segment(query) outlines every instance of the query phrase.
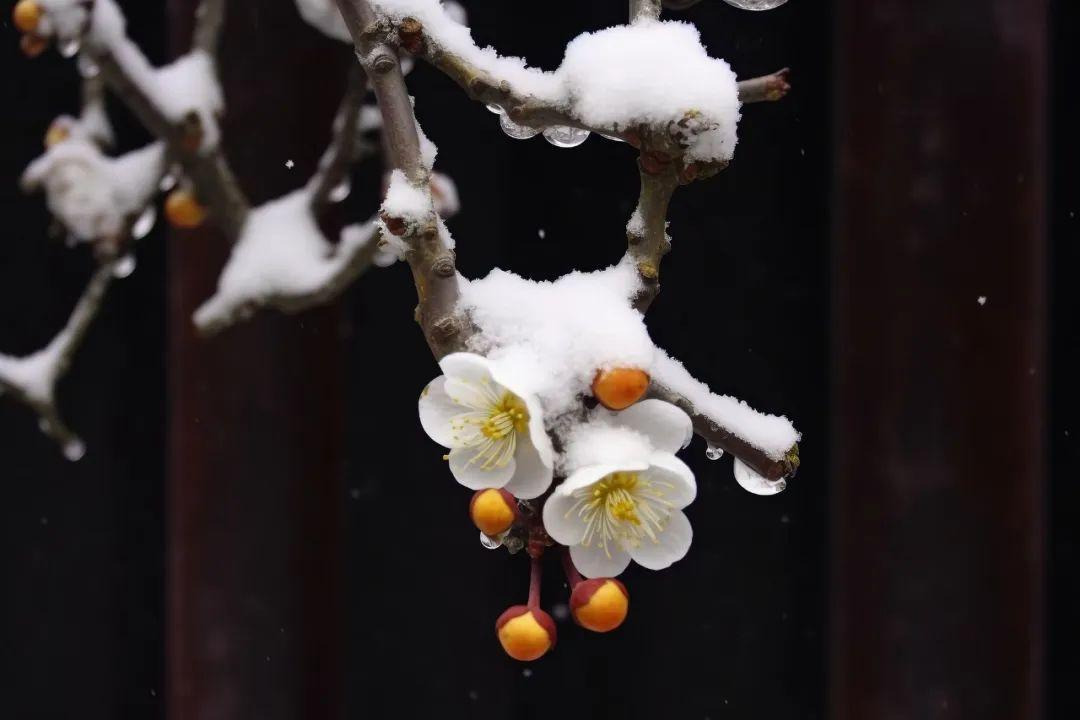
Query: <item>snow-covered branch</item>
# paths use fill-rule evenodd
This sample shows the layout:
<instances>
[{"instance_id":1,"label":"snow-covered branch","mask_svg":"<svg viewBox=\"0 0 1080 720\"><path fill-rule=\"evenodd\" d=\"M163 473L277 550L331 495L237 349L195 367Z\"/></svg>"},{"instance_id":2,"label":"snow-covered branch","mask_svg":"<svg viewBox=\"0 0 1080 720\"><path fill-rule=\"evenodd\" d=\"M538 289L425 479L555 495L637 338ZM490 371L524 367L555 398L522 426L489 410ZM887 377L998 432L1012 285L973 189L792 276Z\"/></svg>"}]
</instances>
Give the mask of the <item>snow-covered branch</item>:
<instances>
[{"instance_id":1,"label":"snow-covered branch","mask_svg":"<svg viewBox=\"0 0 1080 720\"><path fill-rule=\"evenodd\" d=\"M0 390L9 393L32 409L38 415L42 431L57 442L69 460L79 460L84 452L84 445L77 435L67 427L62 418L56 402L55 391L56 384L67 371L93 320L98 313L107 290L124 259L113 259L101 264L95 272L75 307L66 325L45 348L23 358L0 354Z\"/></svg>"},{"instance_id":2,"label":"snow-covered branch","mask_svg":"<svg viewBox=\"0 0 1080 720\"><path fill-rule=\"evenodd\" d=\"M422 137L405 84L396 48L369 30L378 21L374 9L366 0L336 0L355 45L357 54L375 92L382 118L382 130L391 165L399 171L393 175L382 209L380 223L388 241L391 235L402 240L404 258L410 265L418 293L417 319L436 358L461 348L468 334L468 328L456 310L459 297L458 278L450 237L436 211L430 188L433 153L423 153Z\"/></svg>"},{"instance_id":3,"label":"snow-covered branch","mask_svg":"<svg viewBox=\"0 0 1080 720\"><path fill-rule=\"evenodd\" d=\"M791 89L789 68L783 68L771 74L741 81L738 84L739 101L745 104L763 102L773 102L783 99Z\"/></svg>"}]
</instances>

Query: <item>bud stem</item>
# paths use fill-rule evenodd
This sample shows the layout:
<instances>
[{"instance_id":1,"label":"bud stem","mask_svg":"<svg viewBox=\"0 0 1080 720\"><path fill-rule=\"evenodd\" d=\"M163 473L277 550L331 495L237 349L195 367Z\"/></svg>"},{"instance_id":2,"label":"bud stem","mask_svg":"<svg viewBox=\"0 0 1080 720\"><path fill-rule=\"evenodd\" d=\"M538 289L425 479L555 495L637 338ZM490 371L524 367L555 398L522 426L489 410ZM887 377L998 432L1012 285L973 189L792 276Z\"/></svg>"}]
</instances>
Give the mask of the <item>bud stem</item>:
<instances>
[{"instance_id":1,"label":"bud stem","mask_svg":"<svg viewBox=\"0 0 1080 720\"><path fill-rule=\"evenodd\" d=\"M569 583L571 592L576 588L579 583L584 580L574 565L568 549L563 551L563 566L568 583Z\"/></svg>"},{"instance_id":2,"label":"bud stem","mask_svg":"<svg viewBox=\"0 0 1080 720\"><path fill-rule=\"evenodd\" d=\"M539 557L531 557L530 583L528 600L527 604L529 608L539 608L540 604L540 597L542 574L542 565Z\"/></svg>"}]
</instances>

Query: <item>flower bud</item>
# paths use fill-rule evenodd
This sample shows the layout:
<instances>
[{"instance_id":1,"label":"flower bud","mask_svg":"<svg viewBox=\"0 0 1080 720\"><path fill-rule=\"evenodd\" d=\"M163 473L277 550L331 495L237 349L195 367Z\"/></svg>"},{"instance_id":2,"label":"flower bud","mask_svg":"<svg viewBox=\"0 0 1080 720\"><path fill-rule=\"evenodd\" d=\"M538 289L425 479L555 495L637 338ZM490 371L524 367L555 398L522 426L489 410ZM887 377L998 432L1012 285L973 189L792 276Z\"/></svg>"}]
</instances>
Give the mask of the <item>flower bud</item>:
<instances>
[{"instance_id":1,"label":"flower bud","mask_svg":"<svg viewBox=\"0 0 1080 720\"><path fill-rule=\"evenodd\" d=\"M520 661L530 661L538 659L555 646L556 640L556 628L554 622L548 613L538 608L531 608L525 605L517 605L509 608L499 617L496 623L497 636L505 652L511 657Z\"/></svg>"},{"instance_id":2,"label":"flower bud","mask_svg":"<svg viewBox=\"0 0 1080 720\"><path fill-rule=\"evenodd\" d=\"M71 133L67 123L60 121L53 121L47 130L44 139L44 146L48 149L68 139Z\"/></svg>"},{"instance_id":3,"label":"flower bud","mask_svg":"<svg viewBox=\"0 0 1080 720\"><path fill-rule=\"evenodd\" d=\"M507 490L491 488L477 491L470 501L469 512L471 519L478 529L488 536L496 536L511 528L517 517L517 502Z\"/></svg>"},{"instance_id":4,"label":"flower bud","mask_svg":"<svg viewBox=\"0 0 1080 720\"><path fill-rule=\"evenodd\" d=\"M198 227L206 218L206 209L198 202L193 193L185 189L177 189L170 193L165 202L165 213L168 220L174 227L188 229Z\"/></svg>"},{"instance_id":5,"label":"flower bud","mask_svg":"<svg viewBox=\"0 0 1080 720\"><path fill-rule=\"evenodd\" d=\"M603 406L611 410L622 410L636 402L644 395L648 388L650 379L648 374L637 368L613 368L599 371L593 381L592 390L595 397Z\"/></svg>"},{"instance_id":6,"label":"flower bud","mask_svg":"<svg viewBox=\"0 0 1080 720\"><path fill-rule=\"evenodd\" d=\"M576 622L583 627L594 632L608 632L620 626L627 616L629 599L627 590L621 581L611 578L594 578L579 582L571 594L570 603L571 612Z\"/></svg>"},{"instance_id":7,"label":"flower bud","mask_svg":"<svg viewBox=\"0 0 1080 720\"><path fill-rule=\"evenodd\" d=\"M20 48L24 55L29 58L35 58L40 55L48 48L49 40L33 34L24 34L20 40Z\"/></svg>"},{"instance_id":8,"label":"flower bud","mask_svg":"<svg viewBox=\"0 0 1080 720\"><path fill-rule=\"evenodd\" d=\"M13 7L13 23L22 33L32 33L37 29L44 14L43 10L39 4L33 0L22 0Z\"/></svg>"}]
</instances>

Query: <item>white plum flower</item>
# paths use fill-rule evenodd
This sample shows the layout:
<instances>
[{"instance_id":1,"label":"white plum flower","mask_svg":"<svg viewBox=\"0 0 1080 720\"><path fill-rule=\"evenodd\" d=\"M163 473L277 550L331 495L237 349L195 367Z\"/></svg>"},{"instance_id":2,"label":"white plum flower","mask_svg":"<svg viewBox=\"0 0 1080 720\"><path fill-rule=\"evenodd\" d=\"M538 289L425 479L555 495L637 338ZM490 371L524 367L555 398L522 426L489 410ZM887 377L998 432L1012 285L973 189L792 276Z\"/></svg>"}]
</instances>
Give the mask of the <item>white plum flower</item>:
<instances>
[{"instance_id":1,"label":"white plum flower","mask_svg":"<svg viewBox=\"0 0 1080 720\"><path fill-rule=\"evenodd\" d=\"M567 457L577 467L547 500L542 513L545 529L554 540L569 547L572 560L580 572L587 577L613 577L623 572L631 560L648 569L662 570L686 555L693 537L690 522L682 511L696 496L696 485L692 471L673 454L686 445L692 433L689 416L675 406L659 400L645 400L600 422L588 423L573 433L568 442Z\"/></svg>"},{"instance_id":2,"label":"white plum flower","mask_svg":"<svg viewBox=\"0 0 1080 720\"><path fill-rule=\"evenodd\" d=\"M531 394L515 390L512 379L504 376L496 364L479 355L468 353L454 353L443 358L439 363L444 374L431 382L422 392L419 402L419 413L422 426L431 438L451 451L448 456L451 471L457 481L470 489L503 488L518 498L529 499L537 497L547 490L552 480L554 453L544 427L543 416L538 400Z\"/></svg>"}]
</instances>

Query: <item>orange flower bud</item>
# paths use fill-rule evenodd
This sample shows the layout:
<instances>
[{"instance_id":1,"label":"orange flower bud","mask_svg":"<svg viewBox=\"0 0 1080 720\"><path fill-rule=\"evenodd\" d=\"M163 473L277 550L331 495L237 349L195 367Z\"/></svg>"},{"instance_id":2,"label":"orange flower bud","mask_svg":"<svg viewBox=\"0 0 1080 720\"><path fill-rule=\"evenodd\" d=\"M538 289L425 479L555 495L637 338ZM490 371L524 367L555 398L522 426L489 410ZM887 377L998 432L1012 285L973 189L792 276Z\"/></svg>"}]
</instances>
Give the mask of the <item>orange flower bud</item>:
<instances>
[{"instance_id":1,"label":"orange flower bud","mask_svg":"<svg viewBox=\"0 0 1080 720\"><path fill-rule=\"evenodd\" d=\"M46 39L33 34L24 34L20 40L20 50L29 58L35 58L43 53L48 47L49 41Z\"/></svg>"},{"instance_id":2,"label":"orange flower bud","mask_svg":"<svg viewBox=\"0 0 1080 720\"><path fill-rule=\"evenodd\" d=\"M531 608L525 605L517 605L509 608L499 617L496 623L497 636L505 652L514 659L527 662L538 659L555 646L556 640L556 628L554 622L548 613L538 608Z\"/></svg>"},{"instance_id":3,"label":"orange flower bud","mask_svg":"<svg viewBox=\"0 0 1080 720\"><path fill-rule=\"evenodd\" d=\"M476 492L471 499L469 509L470 517L478 529L488 536L496 536L508 530L513 524L517 517L517 503L515 499L508 491L501 489L484 489Z\"/></svg>"},{"instance_id":4,"label":"orange flower bud","mask_svg":"<svg viewBox=\"0 0 1080 720\"><path fill-rule=\"evenodd\" d=\"M612 410L623 410L636 402L644 395L648 388L650 379L648 374L637 368L613 368L598 372L592 384L592 391L597 400L605 407Z\"/></svg>"},{"instance_id":5,"label":"orange flower bud","mask_svg":"<svg viewBox=\"0 0 1080 720\"><path fill-rule=\"evenodd\" d=\"M192 192L184 189L177 189L170 193L165 202L165 214L168 220L174 227L188 229L198 227L205 220L206 210L198 201Z\"/></svg>"},{"instance_id":6,"label":"orange flower bud","mask_svg":"<svg viewBox=\"0 0 1080 720\"><path fill-rule=\"evenodd\" d=\"M44 14L43 10L39 4L33 0L22 0L13 7L13 22L17 29L24 33L31 33L36 30Z\"/></svg>"},{"instance_id":7,"label":"orange flower bud","mask_svg":"<svg viewBox=\"0 0 1080 720\"><path fill-rule=\"evenodd\" d=\"M571 594L570 603L571 612L576 622L583 627L594 632L608 632L620 626L627 616L629 599L627 590L621 581L611 578L594 578L579 582Z\"/></svg>"}]
</instances>

